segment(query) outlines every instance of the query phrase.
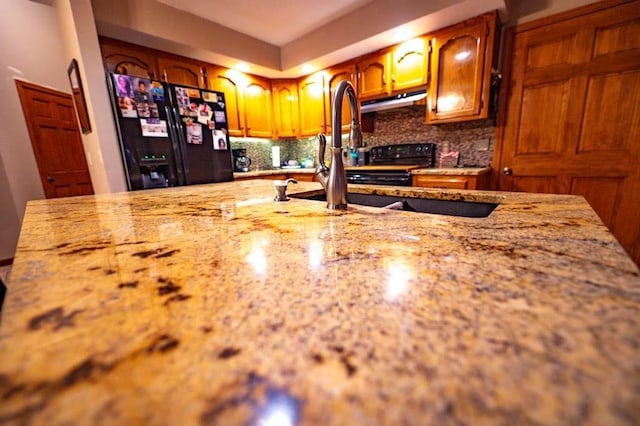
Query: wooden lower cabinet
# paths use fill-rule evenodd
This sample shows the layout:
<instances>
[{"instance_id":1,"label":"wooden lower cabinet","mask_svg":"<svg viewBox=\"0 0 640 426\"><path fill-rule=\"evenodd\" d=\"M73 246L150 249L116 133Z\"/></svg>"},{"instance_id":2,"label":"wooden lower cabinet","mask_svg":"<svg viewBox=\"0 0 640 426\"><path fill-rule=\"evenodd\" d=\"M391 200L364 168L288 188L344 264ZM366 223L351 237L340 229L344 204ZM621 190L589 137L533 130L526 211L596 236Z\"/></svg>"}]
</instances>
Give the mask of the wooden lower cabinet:
<instances>
[{"instance_id":1,"label":"wooden lower cabinet","mask_svg":"<svg viewBox=\"0 0 640 426\"><path fill-rule=\"evenodd\" d=\"M458 175L414 175L412 179L412 186L419 187L454 189L483 190L488 189L489 185L489 173L477 175Z\"/></svg>"},{"instance_id":2,"label":"wooden lower cabinet","mask_svg":"<svg viewBox=\"0 0 640 426\"><path fill-rule=\"evenodd\" d=\"M295 179L300 182L311 182L315 181L315 174L305 173L290 173L289 172L288 177Z\"/></svg>"},{"instance_id":3,"label":"wooden lower cabinet","mask_svg":"<svg viewBox=\"0 0 640 426\"><path fill-rule=\"evenodd\" d=\"M236 181L243 180L262 179L279 180L286 180L289 176L285 173L280 173L282 174L275 174L258 176L252 175L254 176L234 176L234 180Z\"/></svg>"}]
</instances>

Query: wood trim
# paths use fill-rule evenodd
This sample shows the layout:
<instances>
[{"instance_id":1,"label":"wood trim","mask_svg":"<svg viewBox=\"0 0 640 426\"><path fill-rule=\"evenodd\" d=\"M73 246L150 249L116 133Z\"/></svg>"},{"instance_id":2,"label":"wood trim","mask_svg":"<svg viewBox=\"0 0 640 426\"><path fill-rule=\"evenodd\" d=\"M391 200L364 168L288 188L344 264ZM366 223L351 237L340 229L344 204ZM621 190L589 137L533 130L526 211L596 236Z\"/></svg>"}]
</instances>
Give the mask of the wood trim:
<instances>
[{"instance_id":1,"label":"wood trim","mask_svg":"<svg viewBox=\"0 0 640 426\"><path fill-rule=\"evenodd\" d=\"M34 84L20 79L16 79L15 81L18 88L19 94L24 94L24 89L27 88L39 91L48 93L53 95L60 96L71 97L71 93L59 91L60 90L55 89Z\"/></svg>"},{"instance_id":2,"label":"wood trim","mask_svg":"<svg viewBox=\"0 0 640 426\"><path fill-rule=\"evenodd\" d=\"M14 258L9 258L7 259L0 259L0 266L6 266L11 265L13 264Z\"/></svg>"},{"instance_id":3,"label":"wood trim","mask_svg":"<svg viewBox=\"0 0 640 426\"><path fill-rule=\"evenodd\" d=\"M498 97L498 110L496 116L496 129L494 145L493 166L489 181L490 189L498 190L499 173L502 169L501 160L506 120L507 110L508 91L509 91L511 75L511 57L513 53L513 43L515 35L515 27L510 27L505 29L503 36L502 61L502 69L501 71L502 77L500 89Z\"/></svg>"},{"instance_id":4,"label":"wood trim","mask_svg":"<svg viewBox=\"0 0 640 426\"><path fill-rule=\"evenodd\" d=\"M520 24L509 28L515 28L516 33L524 32L529 30L548 25L561 22L570 19L582 16L588 14L628 3L632 3L638 0L603 0L583 6L549 16L544 17L528 22Z\"/></svg>"}]
</instances>

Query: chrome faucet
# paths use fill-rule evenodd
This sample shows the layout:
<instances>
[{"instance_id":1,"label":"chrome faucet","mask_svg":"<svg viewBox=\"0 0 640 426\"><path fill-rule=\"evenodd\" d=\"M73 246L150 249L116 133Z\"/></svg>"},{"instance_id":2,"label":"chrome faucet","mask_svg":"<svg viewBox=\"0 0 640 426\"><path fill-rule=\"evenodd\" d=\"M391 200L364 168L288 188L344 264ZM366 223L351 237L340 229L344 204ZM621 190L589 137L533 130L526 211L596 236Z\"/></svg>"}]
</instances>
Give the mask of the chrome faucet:
<instances>
[{"instance_id":1,"label":"chrome faucet","mask_svg":"<svg viewBox=\"0 0 640 426\"><path fill-rule=\"evenodd\" d=\"M342 142L341 137L342 115L342 104L345 92L349 102L351 117L349 140L349 147L353 149L362 146L362 134L360 129L358 104L356 94L352 82L343 79L337 86L333 96L331 120L332 128L331 165L330 169L324 164L324 159L326 144L326 137L322 132L318 136L319 141L318 166L315 173L327 195L327 208L343 210L347 208L347 188L346 173L342 157Z\"/></svg>"}]
</instances>

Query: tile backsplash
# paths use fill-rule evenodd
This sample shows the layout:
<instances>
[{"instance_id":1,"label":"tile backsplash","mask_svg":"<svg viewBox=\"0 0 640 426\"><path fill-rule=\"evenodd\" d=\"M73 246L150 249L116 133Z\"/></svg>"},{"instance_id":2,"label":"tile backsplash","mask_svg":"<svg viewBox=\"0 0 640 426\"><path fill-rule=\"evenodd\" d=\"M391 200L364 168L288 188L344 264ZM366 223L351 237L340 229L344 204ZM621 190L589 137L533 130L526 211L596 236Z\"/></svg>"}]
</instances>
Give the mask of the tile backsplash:
<instances>
[{"instance_id":1,"label":"tile backsplash","mask_svg":"<svg viewBox=\"0 0 640 426\"><path fill-rule=\"evenodd\" d=\"M436 159L441 152L460 151L459 164L485 166L491 165L494 147L495 129L492 120L481 120L468 122L436 125L427 125L424 121L424 108L404 108L404 109L376 114L374 132L363 134L365 145L369 147L392 144L432 142L436 144ZM317 164L318 141L316 137L297 139L276 140L256 138L235 138L231 137L231 149L246 148L248 157L252 160L252 170L272 169L272 146L280 146L280 157L282 161L310 158ZM325 156L328 160L328 151ZM327 143L330 144L330 136Z\"/></svg>"},{"instance_id":2,"label":"tile backsplash","mask_svg":"<svg viewBox=\"0 0 640 426\"><path fill-rule=\"evenodd\" d=\"M374 132L364 134L364 139L367 146L376 146L392 144L408 143L431 142L436 144L436 159L441 152L454 151L460 151L459 164L489 166L492 162L495 133L495 127L492 120L481 120L458 123L431 125L426 125L424 107L420 108L406 108L389 112L377 113Z\"/></svg>"}]
</instances>

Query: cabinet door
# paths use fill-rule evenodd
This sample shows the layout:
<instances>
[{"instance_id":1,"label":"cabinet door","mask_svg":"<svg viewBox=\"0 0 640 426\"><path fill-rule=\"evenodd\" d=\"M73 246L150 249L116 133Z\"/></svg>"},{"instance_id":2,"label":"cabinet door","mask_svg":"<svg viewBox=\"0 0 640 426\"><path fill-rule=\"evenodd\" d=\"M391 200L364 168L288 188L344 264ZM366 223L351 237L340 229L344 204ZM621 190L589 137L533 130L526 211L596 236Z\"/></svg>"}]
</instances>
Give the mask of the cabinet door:
<instances>
[{"instance_id":1,"label":"cabinet door","mask_svg":"<svg viewBox=\"0 0 640 426\"><path fill-rule=\"evenodd\" d=\"M246 84L246 77L237 71L219 67L207 67L207 87L213 90L223 92L225 97L229 135L239 137L244 136L244 113L242 103L242 92L243 80Z\"/></svg>"},{"instance_id":2,"label":"cabinet door","mask_svg":"<svg viewBox=\"0 0 640 426\"><path fill-rule=\"evenodd\" d=\"M433 56L433 73L428 97L427 118L427 123L454 121L459 121L483 118L488 116L488 103L483 99L484 85L490 85L490 68L485 75L486 45L489 28L487 22L483 22L458 29L444 32L435 36L433 40L434 51Z\"/></svg>"},{"instance_id":3,"label":"cabinet door","mask_svg":"<svg viewBox=\"0 0 640 426\"><path fill-rule=\"evenodd\" d=\"M152 50L141 46L132 45L122 42L105 38L100 38L100 46L103 61L106 71L133 76L145 77L152 79L156 79L159 75L157 71L155 55Z\"/></svg>"},{"instance_id":4,"label":"cabinet door","mask_svg":"<svg viewBox=\"0 0 640 426\"><path fill-rule=\"evenodd\" d=\"M272 113L272 107L271 84L269 80L251 76L243 90L243 102L245 115L246 131L246 136L271 138L273 134Z\"/></svg>"},{"instance_id":5,"label":"cabinet door","mask_svg":"<svg viewBox=\"0 0 640 426\"><path fill-rule=\"evenodd\" d=\"M358 62L359 88L359 96L361 100L376 98L387 96L391 94L390 73L390 52L367 57Z\"/></svg>"},{"instance_id":6,"label":"cabinet door","mask_svg":"<svg viewBox=\"0 0 640 426\"><path fill-rule=\"evenodd\" d=\"M274 99L275 133L275 137L296 137L299 129L298 104L298 95L297 84L295 80L277 80L272 82L272 86Z\"/></svg>"},{"instance_id":7,"label":"cabinet door","mask_svg":"<svg viewBox=\"0 0 640 426\"><path fill-rule=\"evenodd\" d=\"M315 174L309 173L289 173L287 178L292 178L299 182L311 182L315 181Z\"/></svg>"},{"instance_id":8,"label":"cabinet door","mask_svg":"<svg viewBox=\"0 0 640 426\"><path fill-rule=\"evenodd\" d=\"M205 88L203 73L203 69L200 63L194 61L190 61L185 58L176 58L159 56L157 59L158 63L158 67L164 80L170 83L178 84L195 87Z\"/></svg>"},{"instance_id":9,"label":"cabinet door","mask_svg":"<svg viewBox=\"0 0 640 426\"><path fill-rule=\"evenodd\" d=\"M333 97L335 89L341 80L347 80L352 83L357 94L358 92L357 88L356 69L355 64L351 64L333 68L327 70L327 75L326 88L327 98L325 103L326 107L326 132L331 132L332 124L332 113ZM349 105L346 99L343 99L341 109L342 113L341 120L342 124L341 129L342 133L349 132L351 119L351 113Z\"/></svg>"},{"instance_id":10,"label":"cabinet door","mask_svg":"<svg viewBox=\"0 0 640 426\"><path fill-rule=\"evenodd\" d=\"M414 175L412 186L438 188L461 189L476 189L475 186L471 188L469 184L469 179L465 176L449 176L443 175L439 176L435 175Z\"/></svg>"},{"instance_id":11,"label":"cabinet door","mask_svg":"<svg viewBox=\"0 0 640 426\"><path fill-rule=\"evenodd\" d=\"M299 104L300 128L300 136L314 136L321 132L326 132L325 122L324 85L324 80L321 73L317 73L302 79L298 82Z\"/></svg>"},{"instance_id":12,"label":"cabinet door","mask_svg":"<svg viewBox=\"0 0 640 426\"><path fill-rule=\"evenodd\" d=\"M394 48L393 53L392 88L393 92L400 92L412 89L426 88L428 77L429 42L426 37L419 37L400 44Z\"/></svg>"}]
</instances>

